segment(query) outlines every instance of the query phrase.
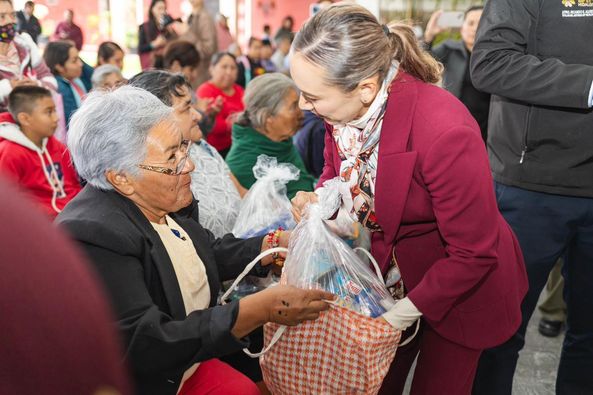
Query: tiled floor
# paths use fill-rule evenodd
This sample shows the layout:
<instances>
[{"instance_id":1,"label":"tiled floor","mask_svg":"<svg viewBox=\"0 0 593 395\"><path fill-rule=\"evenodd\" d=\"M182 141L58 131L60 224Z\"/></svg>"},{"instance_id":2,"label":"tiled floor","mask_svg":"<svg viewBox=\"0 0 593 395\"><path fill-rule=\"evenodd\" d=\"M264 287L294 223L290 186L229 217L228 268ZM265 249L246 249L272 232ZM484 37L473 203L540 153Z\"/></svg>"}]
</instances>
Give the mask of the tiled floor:
<instances>
[{"instance_id":1,"label":"tiled floor","mask_svg":"<svg viewBox=\"0 0 593 395\"><path fill-rule=\"evenodd\" d=\"M521 352L514 380L513 390L513 394L520 395L553 395L555 392L555 382L557 370L563 338L563 334L556 338L548 338L540 335L536 328L540 318L540 314L536 311L530 322L526 339L526 346Z\"/></svg>"}]
</instances>

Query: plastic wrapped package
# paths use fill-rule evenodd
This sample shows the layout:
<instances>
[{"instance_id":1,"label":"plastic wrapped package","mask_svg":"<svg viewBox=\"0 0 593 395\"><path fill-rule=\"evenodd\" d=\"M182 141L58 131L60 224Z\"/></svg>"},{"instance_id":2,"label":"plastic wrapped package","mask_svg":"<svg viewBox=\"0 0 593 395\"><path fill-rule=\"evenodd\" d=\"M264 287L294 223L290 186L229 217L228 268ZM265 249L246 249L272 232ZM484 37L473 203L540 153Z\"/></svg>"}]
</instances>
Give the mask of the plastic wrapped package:
<instances>
[{"instance_id":1,"label":"plastic wrapped package","mask_svg":"<svg viewBox=\"0 0 593 395\"><path fill-rule=\"evenodd\" d=\"M305 217L294 230L290 240L288 257L285 263L284 273L287 284L306 289L322 289L330 292L338 296L336 304L368 317L374 318L381 315L394 306L395 302L382 281L359 257L346 243L332 232L322 220L325 211L322 200L319 204L312 204L307 207Z\"/></svg>"},{"instance_id":2,"label":"plastic wrapped package","mask_svg":"<svg viewBox=\"0 0 593 395\"><path fill-rule=\"evenodd\" d=\"M349 188L347 184L341 181L339 177L325 181L322 187L315 190L320 202L322 202L321 215L325 222L334 234L342 238L346 243L352 247L358 247L366 250L370 250L370 232L358 222L354 220L348 212L341 208L342 196L343 193L349 193ZM359 254L363 262L371 264L365 254Z\"/></svg>"},{"instance_id":3,"label":"plastic wrapped package","mask_svg":"<svg viewBox=\"0 0 593 395\"><path fill-rule=\"evenodd\" d=\"M270 391L276 395L358 394L370 395L377 394L395 356L401 336L401 331L394 329L387 321L375 319L396 304L383 284L380 272L375 274L356 254L351 248L328 228L324 221L336 212L336 201L324 195L327 191L320 195L320 203L309 205L302 220L292 233L280 283L288 284L307 289L325 289L337 295L337 299L330 302L330 309L321 313L318 319L290 327L270 322L264 325L264 349L259 353L245 352L252 357L259 357L264 380ZM234 284L238 284L240 280L264 254L282 250L277 248L266 251L249 264Z\"/></svg>"},{"instance_id":4,"label":"plastic wrapped package","mask_svg":"<svg viewBox=\"0 0 593 395\"><path fill-rule=\"evenodd\" d=\"M368 317L376 318L391 308L395 303L382 281L353 250L324 223L324 219L331 217L339 206L339 195L340 180L334 179L325 183L323 188L318 191L319 203L309 205L306 209L305 217L294 231L290 239L289 252L285 268L286 282L299 288L310 289L319 288L330 292L338 296L336 304L350 309ZM341 228L347 228L351 226L351 222L345 219Z\"/></svg>"},{"instance_id":5,"label":"plastic wrapped package","mask_svg":"<svg viewBox=\"0 0 593 395\"><path fill-rule=\"evenodd\" d=\"M294 228L296 224L291 213L291 204L286 194L286 184L290 181L298 179L299 171L297 167L288 163L278 163L276 158L261 154L252 170L257 180L250 189L243 199L240 211L232 231L236 237L245 238L264 235L281 227L286 230Z\"/></svg>"},{"instance_id":6,"label":"plastic wrapped package","mask_svg":"<svg viewBox=\"0 0 593 395\"><path fill-rule=\"evenodd\" d=\"M239 300L247 296L261 291L267 288L278 284L280 280L279 276L270 271L267 277L259 277L251 275L248 275L233 287L233 279L223 283L223 287L227 292L232 286L233 288L228 295L227 298L228 301ZM220 295L223 295L222 290Z\"/></svg>"},{"instance_id":7,"label":"plastic wrapped package","mask_svg":"<svg viewBox=\"0 0 593 395\"><path fill-rule=\"evenodd\" d=\"M382 279L360 260L354 251L328 228L322 219L330 210L311 203L305 213L305 217L297 226L292 234L281 282L308 289L324 289L337 295L337 299L331 302L330 309L321 313L317 320L304 322L295 326L287 327L268 322L264 327L264 350L259 354L263 377L267 386L274 395L358 394L370 395L377 394L393 360L402 334L383 320L375 319L393 306L395 302L383 284Z\"/></svg>"}]
</instances>

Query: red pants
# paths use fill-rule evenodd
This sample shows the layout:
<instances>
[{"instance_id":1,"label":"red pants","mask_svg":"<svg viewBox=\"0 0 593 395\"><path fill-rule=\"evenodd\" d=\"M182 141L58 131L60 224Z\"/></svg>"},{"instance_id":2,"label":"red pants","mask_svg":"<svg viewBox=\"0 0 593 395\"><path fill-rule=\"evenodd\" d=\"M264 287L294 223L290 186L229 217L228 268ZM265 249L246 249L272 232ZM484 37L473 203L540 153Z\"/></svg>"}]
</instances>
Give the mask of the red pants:
<instances>
[{"instance_id":1,"label":"red pants","mask_svg":"<svg viewBox=\"0 0 593 395\"><path fill-rule=\"evenodd\" d=\"M183 385L178 395L260 395L260 392L254 382L244 375L227 364L222 362L217 359L212 359L201 363L196 371Z\"/></svg>"},{"instance_id":2,"label":"red pants","mask_svg":"<svg viewBox=\"0 0 593 395\"><path fill-rule=\"evenodd\" d=\"M379 395L392 395L402 394L407 376L416 356L418 355L410 395L450 394L461 395L471 394L473 382L481 350L470 349L449 341L439 335L431 328L423 322L422 327L414 340L409 344L397 350L394 362L391 366L382 385ZM413 334L414 327L410 328Z\"/></svg>"}]
</instances>

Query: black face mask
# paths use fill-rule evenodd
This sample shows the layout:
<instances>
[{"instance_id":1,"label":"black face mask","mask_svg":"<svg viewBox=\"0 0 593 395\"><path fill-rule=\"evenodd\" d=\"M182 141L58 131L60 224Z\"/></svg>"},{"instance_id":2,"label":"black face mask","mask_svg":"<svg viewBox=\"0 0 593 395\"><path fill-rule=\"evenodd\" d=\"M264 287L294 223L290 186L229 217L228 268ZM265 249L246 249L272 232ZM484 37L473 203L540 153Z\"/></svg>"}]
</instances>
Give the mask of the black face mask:
<instances>
[{"instance_id":1,"label":"black face mask","mask_svg":"<svg viewBox=\"0 0 593 395\"><path fill-rule=\"evenodd\" d=\"M0 42L7 43L9 43L13 41L16 34L16 24L14 23L9 23L0 27Z\"/></svg>"}]
</instances>

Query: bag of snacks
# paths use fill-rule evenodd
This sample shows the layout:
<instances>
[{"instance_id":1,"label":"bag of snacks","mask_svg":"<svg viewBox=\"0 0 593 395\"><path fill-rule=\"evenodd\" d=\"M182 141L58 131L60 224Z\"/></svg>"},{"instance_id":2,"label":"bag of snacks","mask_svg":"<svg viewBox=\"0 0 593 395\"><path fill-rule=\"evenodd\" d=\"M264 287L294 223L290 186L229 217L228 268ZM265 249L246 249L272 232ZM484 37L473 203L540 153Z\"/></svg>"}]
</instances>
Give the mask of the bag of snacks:
<instances>
[{"instance_id":1,"label":"bag of snacks","mask_svg":"<svg viewBox=\"0 0 593 395\"><path fill-rule=\"evenodd\" d=\"M385 287L380 273L374 273L347 244L332 232L322 220L323 209L316 205L310 205L304 220L299 223L292 234L281 282L307 289L320 288L338 295L329 310L322 313L317 321L307 321L291 328L268 322L264 327L265 350L259 359L264 379L271 392L278 395L288 394L377 394L394 357L402 333L386 322L375 319L396 304Z\"/></svg>"},{"instance_id":2,"label":"bag of snacks","mask_svg":"<svg viewBox=\"0 0 593 395\"><path fill-rule=\"evenodd\" d=\"M294 228L296 224L291 213L291 204L286 194L286 184L290 181L298 179L300 170L294 165L287 163L277 163L277 159L263 154L258 157L257 162L253 169L254 175L257 180L250 189L243 199L239 213L232 231L237 238L246 238L264 235L280 228L287 230Z\"/></svg>"}]
</instances>

